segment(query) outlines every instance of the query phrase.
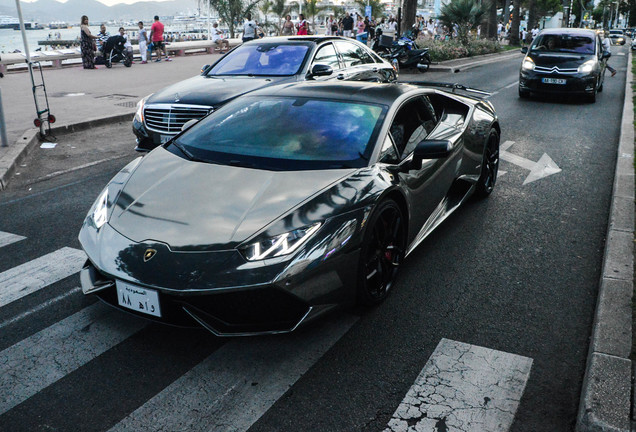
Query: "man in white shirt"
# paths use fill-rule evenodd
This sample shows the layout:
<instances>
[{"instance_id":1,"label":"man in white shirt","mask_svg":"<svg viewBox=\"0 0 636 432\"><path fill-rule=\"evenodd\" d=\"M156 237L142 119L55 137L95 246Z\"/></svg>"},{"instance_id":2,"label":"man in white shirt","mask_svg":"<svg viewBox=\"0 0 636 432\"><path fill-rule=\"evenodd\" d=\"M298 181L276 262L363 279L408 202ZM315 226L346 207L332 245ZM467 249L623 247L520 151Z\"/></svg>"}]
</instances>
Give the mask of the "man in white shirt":
<instances>
[{"instance_id":1,"label":"man in white shirt","mask_svg":"<svg viewBox=\"0 0 636 432\"><path fill-rule=\"evenodd\" d=\"M252 20L251 14L248 13L246 16L247 21L244 23L243 42L247 42L255 39L256 37L256 29L257 25L255 21Z\"/></svg>"},{"instance_id":2,"label":"man in white shirt","mask_svg":"<svg viewBox=\"0 0 636 432\"><path fill-rule=\"evenodd\" d=\"M142 64L147 64L147 54L148 50L147 46L148 42L148 36L147 31L144 27L143 21L139 21L138 25L139 27L139 48L141 59Z\"/></svg>"},{"instance_id":3,"label":"man in white shirt","mask_svg":"<svg viewBox=\"0 0 636 432\"><path fill-rule=\"evenodd\" d=\"M605 31L604 34L604 38L602 42L603 50L603 57L606 65L607 71L608 69L611 73L612 77L616 75L616 71L613 67L609 66L608 61L611 56L611 41L609 38L609 32Z\"/></svg>"},{"instance_id":4,"label":"man in white shirt","mask_svg":"<svg viewBox=\"0 0 636 432\"><path fill-rule=\"evenodd\" d=\"M223 38L223 32L218 29L218 23L214 22L211 34L211 39L214 44L218 46L220 50L219 53L224 54L229 48L229 41ZM225 47L225 52L224 50Z\"/></svg>"}]
</instances>

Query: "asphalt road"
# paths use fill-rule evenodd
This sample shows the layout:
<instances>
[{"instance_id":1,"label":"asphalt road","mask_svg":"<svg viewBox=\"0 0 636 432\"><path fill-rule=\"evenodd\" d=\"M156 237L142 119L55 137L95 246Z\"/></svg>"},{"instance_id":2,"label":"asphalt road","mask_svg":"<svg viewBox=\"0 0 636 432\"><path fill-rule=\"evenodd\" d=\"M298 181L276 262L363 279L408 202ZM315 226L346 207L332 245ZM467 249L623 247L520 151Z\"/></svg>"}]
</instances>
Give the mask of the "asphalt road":
<instances>
[{"instance_id":1,"label":"asphalt road","mask_svg":"<svg viewBox=\"0 0 636 432\"><path fill-rule=\"evenodd\" d=\"M624 91L627 47L615 47L612 63L620 72L607 80L594 105L574 99L546 98L518 99L516 86L520 57L454 74L434 73L402 77L460 83L495 92L490 98L500 117L503 143L509 141L507 153L535 162L547 154L562 171L525 184L530 170L502 159L497 187L488 201L471 201L447 220L407 259L394 292L381 306L369 310L355 309L339 313L296 334L274 338L218 339L202 331L167 328L115 313L78 292L79 281L76 273L0 308L0 367L23 357L0 382L0 400L11 394L15 402L0 405L0 430L22 431L51 430L159 430L169 416L178 417L179 430L322 431L382 431L442 338L532 358L532 367L512 431L569 431L574 427L597 293ZM26 161L18 179L0 197L0 232L20 235L26 238L0 248L0 278L21 265L65 247L80 249L76 234L91 203L110 177L135 154L124 150L106 162L46 178L47 173L61 170L37 161ZM228 407L193 424L187 422L215 404L225 408L248 392L259 402L224 420ZM113 125L100 132L105 146L112 141L124 146L130 134ZM89 319L77 334L66 336L63 329L80 319L89 306ZM251 373L220 382L229 371L248 368ZM178 387L184 379L202 392L190 402L190 386ZM199 384L206 368L214 372L204 387ZM98 325L109 322L108 335ZM155 402L162 412L147 407ZM250 420L244 411L257 412ZM305 363L288 362L303 358Z\"/></svg>"}]
</instances>

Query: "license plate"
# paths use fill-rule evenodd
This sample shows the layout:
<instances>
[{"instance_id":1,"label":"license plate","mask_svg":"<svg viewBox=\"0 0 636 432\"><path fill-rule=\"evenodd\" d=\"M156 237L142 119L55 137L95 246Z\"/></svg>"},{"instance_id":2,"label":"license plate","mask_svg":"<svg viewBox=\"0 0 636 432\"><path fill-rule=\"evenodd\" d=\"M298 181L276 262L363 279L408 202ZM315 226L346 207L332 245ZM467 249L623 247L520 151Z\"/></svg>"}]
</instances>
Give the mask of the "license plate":
<instances>
[{"instance_id":1,"label":"license plate","mask_svg":"<svg viewBox=\"0 0 636 432\"><path fill-rule=\"evenodd\" d=\"M161 316L158 294L157 291L137 286L116 279L116 285L119 305L139 312L159 317Z\"/></svg>"},{"instance_id":2,"label":"license plate","mask_svg":"<svg viewBox=\"0 0 636 432\"><path fill-rule=\"evenodd\" d=\"M566 79L548 78L542 78L542 82L548 84L556 84L565 85L566 83Z\"/></svg>"},{"instance_id":3,"label":"license plate","mask_svg":"<svg viewBox=\"0 0 636 432\"><path fill-rule=\"evenodd\" d=\"M171 135L160 135L160 143L163 144L169 141L169 140L173 138L173 136Z\"/></svg>"}]
</instances>

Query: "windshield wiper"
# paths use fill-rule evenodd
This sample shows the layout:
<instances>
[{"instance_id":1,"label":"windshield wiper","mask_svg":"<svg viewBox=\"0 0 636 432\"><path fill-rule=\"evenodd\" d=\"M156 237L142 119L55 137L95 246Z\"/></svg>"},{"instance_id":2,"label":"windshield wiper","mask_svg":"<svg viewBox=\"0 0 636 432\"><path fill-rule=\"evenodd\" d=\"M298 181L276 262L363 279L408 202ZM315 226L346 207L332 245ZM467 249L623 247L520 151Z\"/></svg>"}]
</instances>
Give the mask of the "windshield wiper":
<instances>
[{"instance_id":1,"label":"windshield wiper","mask_svg":"<svg viewBox=\"0 0 636 432\"><path fill-rule=\"evenodd\" d=\"M183 153L189 160L199 162L206 162L208 161L195 157L192 153L185 149L185 147L179 143L178 142L177 140L174 140L170 143L173 145Z\"/></svg>"}]
</instances>

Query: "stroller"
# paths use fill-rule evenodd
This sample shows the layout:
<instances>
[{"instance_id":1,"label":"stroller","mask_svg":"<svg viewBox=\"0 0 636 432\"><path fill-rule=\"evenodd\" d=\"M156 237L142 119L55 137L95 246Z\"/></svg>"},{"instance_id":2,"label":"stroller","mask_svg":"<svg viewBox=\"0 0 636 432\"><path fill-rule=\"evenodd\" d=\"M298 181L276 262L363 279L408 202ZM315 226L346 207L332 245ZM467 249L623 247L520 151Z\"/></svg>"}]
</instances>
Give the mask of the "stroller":
<instances>
[{"instance_id":1,"label":"stroller","mask_svg":"<svg viewBox=\"0 0 636 432\"><path fill-rule=\"evenodd\" d=\"M127 50L124 45L126 41L124 37L119 35L108 37L104 45L103 52L105 64L107 68L111 68L113 62L123 62L124 66L129 67L131 66L133 59L132 53Z\"/></svg>"}]
</instances>

